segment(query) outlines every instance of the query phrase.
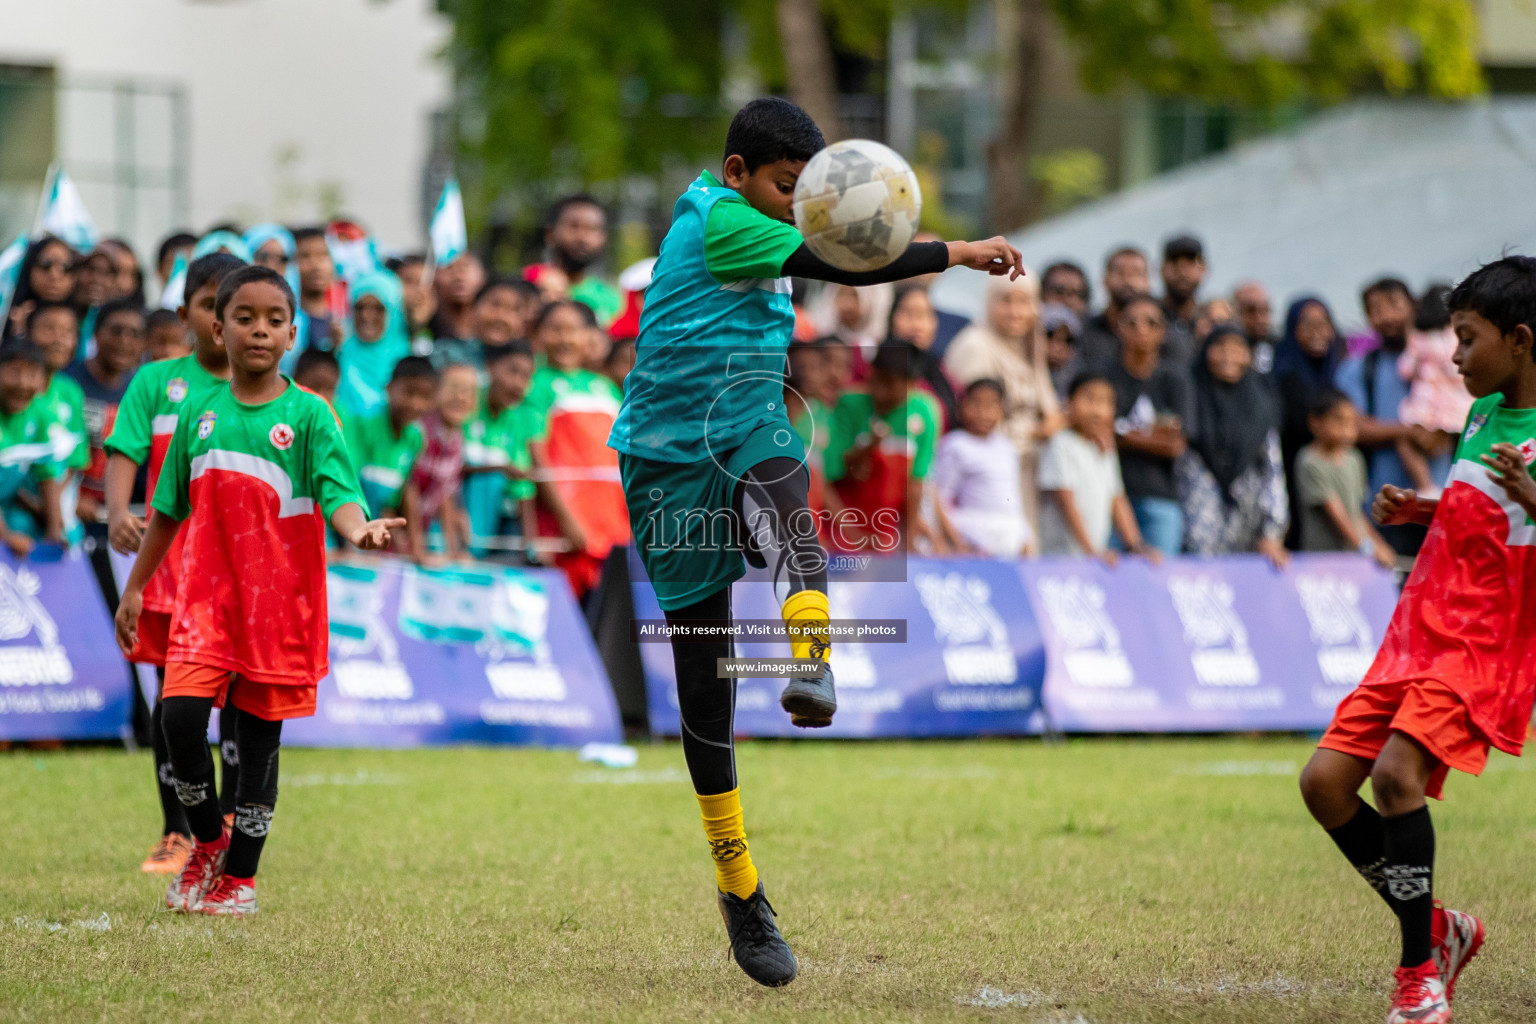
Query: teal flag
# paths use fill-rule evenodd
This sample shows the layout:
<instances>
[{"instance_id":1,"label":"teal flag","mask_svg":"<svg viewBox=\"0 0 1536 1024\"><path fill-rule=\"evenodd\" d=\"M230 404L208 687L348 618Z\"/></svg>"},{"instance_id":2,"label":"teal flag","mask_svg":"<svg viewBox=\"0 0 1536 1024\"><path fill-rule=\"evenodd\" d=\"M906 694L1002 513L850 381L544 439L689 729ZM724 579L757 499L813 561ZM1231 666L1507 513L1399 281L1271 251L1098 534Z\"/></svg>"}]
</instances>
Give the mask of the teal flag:
<instances>
[{"instance_id":1,"label":"teal flag","mask_svg":"<svg viewBox=\"0 0 1536 1024\"><path fill-rule=\"evenodd\" d=\"M433 214L429 230L430 245L437 266L445 266L455 261L467 251L468 243L463 203L459 187L455 178L450 177L446 183Z\"/></svg>"}]
</instances>

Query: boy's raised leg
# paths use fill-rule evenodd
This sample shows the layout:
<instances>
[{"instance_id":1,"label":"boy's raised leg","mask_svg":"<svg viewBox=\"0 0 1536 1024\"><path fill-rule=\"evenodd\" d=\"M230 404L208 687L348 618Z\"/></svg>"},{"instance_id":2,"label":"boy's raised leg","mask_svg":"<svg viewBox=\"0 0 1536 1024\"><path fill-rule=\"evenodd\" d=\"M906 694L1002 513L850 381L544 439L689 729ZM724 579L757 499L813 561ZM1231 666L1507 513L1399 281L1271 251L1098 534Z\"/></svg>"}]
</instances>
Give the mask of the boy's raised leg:
<instances>
[{"instance_id":1,"label":"boy's raised leg","mask_svg":"<svg viewBox=\"0 0 1536 1024\"><path fill-rule=\"evenodd\" d=\"M689 643L675 637L673 641L683 751L700 806L702 821L715 866L719 907L726 925L733 956L746 974L763 985L780 986L794 979L797 969L795 958L777 928L747 843L734 760L734 720L735 680L717 678L717 659L731 656L730 640ZM730 591L729 586L692 605L666 613L668 621L703 620L725 621L730 619Z\"/></svg>"}]
</instances>

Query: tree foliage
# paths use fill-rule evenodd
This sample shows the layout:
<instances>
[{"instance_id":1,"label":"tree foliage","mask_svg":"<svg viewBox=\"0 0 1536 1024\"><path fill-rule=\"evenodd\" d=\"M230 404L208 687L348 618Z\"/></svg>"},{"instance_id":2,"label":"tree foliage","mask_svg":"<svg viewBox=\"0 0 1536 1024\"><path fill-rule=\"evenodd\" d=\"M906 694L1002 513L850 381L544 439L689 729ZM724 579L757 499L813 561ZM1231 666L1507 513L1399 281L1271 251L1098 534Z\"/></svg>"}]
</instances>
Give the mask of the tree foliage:
<instances>
[{"instance_id":1,"label":"tree foliage","mask_svg":"<svg viewBox=\"0 0 1536 1024\"><path fill-rule=\"evenodd\" d=\"M616 181L624 175L659 172L668 161L714 151L719 145L720 37L721 15L713 0L632 0L616 5L603 0L453 0L451 49L462 102L461 142L483 168L486 194L494 195L532 183L583 186Z\"/></svg>"},{"instance_id":2,"label":"tree foliage","mask_svg":"<svg viewBox=\"0 0 1536 1024\"><path fill-rule=\"evenodd\" d=\"M1484 85L1476 54L1478 26L1474 5L1466 0L1051 0L1052 11L1078 51L1084 84L1103 93L1128 84L1158 95L1179 96L1263 108L1297 100L1330 102L1378 85L1393 95L1416 91L1442 98L1463 98L1482 92Z\"/></svg>"}]
</instances>

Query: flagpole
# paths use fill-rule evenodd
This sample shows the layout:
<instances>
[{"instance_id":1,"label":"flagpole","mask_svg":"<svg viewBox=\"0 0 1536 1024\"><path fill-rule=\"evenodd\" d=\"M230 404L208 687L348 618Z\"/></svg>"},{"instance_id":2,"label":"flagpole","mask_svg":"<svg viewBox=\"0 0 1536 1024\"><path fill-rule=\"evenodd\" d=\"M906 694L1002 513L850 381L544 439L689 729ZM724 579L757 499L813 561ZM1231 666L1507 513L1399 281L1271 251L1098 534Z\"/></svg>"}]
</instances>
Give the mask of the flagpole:
<instances>
[{"instance_id":1,"label":"flagpole","mask_svg":"<svg viewBox=\"0 0 1536 1024\"><path fill-rule=\"evenodd\" d=\"M29 238L36 238L41 232L51 196L61 164L57 161L53 161L49 166Z\"/></svg>"}]
</instances>

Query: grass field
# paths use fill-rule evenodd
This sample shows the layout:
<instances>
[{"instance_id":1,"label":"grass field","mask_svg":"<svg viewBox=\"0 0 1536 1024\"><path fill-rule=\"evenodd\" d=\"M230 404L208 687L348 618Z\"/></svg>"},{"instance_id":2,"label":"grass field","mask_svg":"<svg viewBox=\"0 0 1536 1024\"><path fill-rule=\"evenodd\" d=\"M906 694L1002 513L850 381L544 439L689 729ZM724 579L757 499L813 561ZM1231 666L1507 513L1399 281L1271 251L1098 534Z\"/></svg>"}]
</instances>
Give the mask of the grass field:
<instances>
[{"instance_id":1,"label":"grass field","mask_svg":"<svg viewBox=\"0 0 1536 1024\"><path fill-rule=\"evenodd\" d=\"M696 808L676 744L645 747L634 771L580 765L572 752L470 749L398 752L284 751L281 801L260 877L261 915L243 922L176 916L159 909L164 882L136 870L158 824L147 755L107 751L0 754L0 1021L857 1021L1184 1022L1377 1022L1384 1016L1396 946L1394 921L1305 815L1293 781L1310 748L1300 739L1034 742L744 744L739 756L750 839L784 931L801 960L801 977L785 990L762 990L729 963ZM1435 808L1441 850L1437 894L1489 921L1489 945L1458 988L1459 1023L1536 1021L1535 775L1499 754L1482 780L1453 777L1449 803Z\"/></svg>"}]
</instances>

